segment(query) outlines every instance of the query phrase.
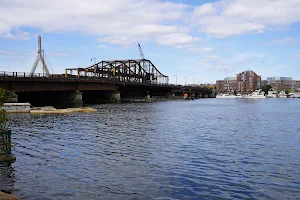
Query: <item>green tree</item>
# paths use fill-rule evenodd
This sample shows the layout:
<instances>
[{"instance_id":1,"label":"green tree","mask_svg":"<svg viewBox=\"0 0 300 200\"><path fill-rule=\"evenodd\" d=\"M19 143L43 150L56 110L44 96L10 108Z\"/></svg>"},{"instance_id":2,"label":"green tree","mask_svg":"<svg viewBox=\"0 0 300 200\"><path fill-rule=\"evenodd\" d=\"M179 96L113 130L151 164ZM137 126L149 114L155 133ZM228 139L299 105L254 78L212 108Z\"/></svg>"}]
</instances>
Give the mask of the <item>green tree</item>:
<instances>
[{"instance_id":1,"label":"green tree","mask_svg":"<svg viewBox=\"0 0 300 200\"><path fill-rule=\"evenodd\" d=\"M284 93L288 94L292 92L290 89L288 89L284 91L286 92Z\"/></svg>"},{"instance_id":2,"label":"green tree","mask_svg":"<svg viewBox=\"0 0 300 200\"><path fill-rule=\"evenodd\" d=\"M268 91L272 88L272 86L268 84L269 85L267 85L263 88L262 89L267 95Z\"/></svg>"},{"instance_id":3,"label":"green tree","mask_svg":"<svg viewBox=\"0 0 300 200\"><path fill-rule=\"evenodd\" d=\"M5 123L7 119L6 117L6 113L3 109L3 105L5 101L6 97L6 92L5 90L0 88L0 131L5 129Z\"/></svg>"}]
</instances>

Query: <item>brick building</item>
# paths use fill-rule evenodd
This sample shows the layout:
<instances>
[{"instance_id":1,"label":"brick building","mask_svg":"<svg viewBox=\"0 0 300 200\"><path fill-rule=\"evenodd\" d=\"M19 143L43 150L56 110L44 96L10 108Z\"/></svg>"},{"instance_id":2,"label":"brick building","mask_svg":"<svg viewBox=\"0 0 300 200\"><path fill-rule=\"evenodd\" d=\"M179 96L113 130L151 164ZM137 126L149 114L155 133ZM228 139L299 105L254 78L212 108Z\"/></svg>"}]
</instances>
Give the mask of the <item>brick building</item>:
<instances>
[{"instance_id":1,"label":"brick building","mask_svg":"<svg viewBox=\"0 0 300 200\"><path fill-rule=\"evenodd\" d=\"M261 89L262 85L261 76L257 75L254 71L248 70L249 71L244 71L238 74L237 75L237 91L240 92L252 92L257 89Z\"/></svg>"},{"instance_id":2,"label":"brick building","mask_svg":"<svg viewBox=\"0 0 300 200\"><path fill-rule=\"evenodd\" d=\"M229 91L233 91L242 92L250 91L252 92L257 89L261 89L262 87L262 83L261 76L257 75L254 71L248 70L249 71L244 71L236 75L236 77L232 77L224 78L224 80L217 80L216 83L216 90L219 92L223 93L228 91L228 89L229 87ZM229 83L229 85L226 84Z\"/></svg>"},{"instance_id":3,"label":"brick building","mask_svg":"<svg viewBox=\"0 0 300 200\"><path fill-rule=\"evenodd\" d=\"M232 92L237 91L237 84L236 79L237 81L236 77L227 77L229 78L224 78L224 80L217 80L216 83L216 90L223 93L226 92L228 92L228 90Z\"/></svg>"},{"instance_id":4,"label":"brick building","mask_svg":"<svg viewBox=\"0 0 300 200\"><path fill-rule=\"evenodd\" d=\"M294 89L296 91L300 91L300 81L294 80L293 81L292 77L271 77L266 79L267 83L267 84L271 85L272 88L276 90L287 90Z\"/></svg>"}]
</instances>

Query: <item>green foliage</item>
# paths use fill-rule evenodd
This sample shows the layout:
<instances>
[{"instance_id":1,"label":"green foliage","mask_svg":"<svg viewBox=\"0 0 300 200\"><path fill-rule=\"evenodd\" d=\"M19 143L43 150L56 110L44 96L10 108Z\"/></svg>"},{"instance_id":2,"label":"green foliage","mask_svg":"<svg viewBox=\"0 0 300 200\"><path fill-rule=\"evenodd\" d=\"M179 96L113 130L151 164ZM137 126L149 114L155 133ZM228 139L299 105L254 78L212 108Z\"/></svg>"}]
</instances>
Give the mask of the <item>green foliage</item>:
<instances>
[{"instance_id":1,"label":"green foliage","mask_svg":"<svg viewBox=\"0 0 300 200\"><path fill-rule=\"evenodd\" d=\"M262 89L267 95L268 91L272 88L272 86L268 84L269 85L267 85L263 88Z\"/></svg>"},{"instance_id":2,"label":"green foliage","mask_svg":"<svg viewBox=\"0 0 300 200\"><path fill-rule=\"evenodd\" d=\"M288 94L292 92L292 90L290 89L288 89L284 91L286 92L284 93Z\"/></svg>"},{"instance_id":3,"label":"green foliage","mask_svg":"<svg viewBox=\"0 0 300 200\"><path fill-rule=\"evenodd\" d=\"M6 98L6 92L5 90L0 88L0 131L5 129L5 123L7 119L6 117L6 113L2 108Z\"/></svg>"}]
</instances>

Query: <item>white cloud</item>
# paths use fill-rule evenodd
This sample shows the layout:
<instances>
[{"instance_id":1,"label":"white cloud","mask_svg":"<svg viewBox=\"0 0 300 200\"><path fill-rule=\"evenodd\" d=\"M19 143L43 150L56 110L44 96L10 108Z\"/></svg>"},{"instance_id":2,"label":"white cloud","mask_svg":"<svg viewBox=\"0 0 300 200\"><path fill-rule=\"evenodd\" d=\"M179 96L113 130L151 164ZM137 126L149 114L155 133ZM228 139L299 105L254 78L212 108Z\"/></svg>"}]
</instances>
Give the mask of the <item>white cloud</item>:
<instances>
[{"instance_id":1,"label":"white cloud","mask_svg":"<svg viewBox=\"0 0 300 200\"><path fill-rule=\"evenodd\" d=\"M298 58L300 58L300 53L297 53L295 56Z\"/></svg>"},{"instance_id":2,"label":"white cloud","mask_svg":"<svg viewBox=\"0 0 300 200\"><path fill-rule=\"evenodd\" d=\"M190 36L183 33L170 33L172 34L168 34L160 36L157 39L157 43L160 44L165 45L169 45L173 46L180 45L189 44L198 41L202 40L201 39L197 37Z\"/></svg>"},{"instance_id":3,"label":"white cloud","mask_svg":"<svg viewBox=\"0 0 300 200\"><path fill-rule=\"evenodd\" d=\"M188 25L184 25L180 21L186 16L189 6L181 3L165 2L157 0L91 0L87 1L77 0L54 0L50 1L28 0L24 1L20 0L9 1L1 2L0 11L0 22L0 34L9 33L12 28L17 27L31 27L40 29L47 32L80 32L84 34L97 36L99 42L126 45L138 42L139 41L152 40L164 45L175 45L192 43L200 39L196 37L190 36ZM6 37L15 38L10 34L6 34Z\"/></svg>"},{"instance_id":4,"label":"white cloud","mask_svg":"<svg viewBox=\"0 0 300 200\"><path fill-rule=\"evenodd\" d=\"M108 36L106 37L98 38L97 41L100 42L114 44L129 45L135 42L141 41L139 40L143 38L134 38L127 36Z\"/></svg>"},{"instance_id":5,"label":"white cloud","mask_svg":"<svg viewBox=\"0 0 300 200\"><path fill-rule=\"evenodd\" d=\"M212 15L217 13L217 9L213 6L213 4L208 3L203 5L199 7L198 7L193 11L193 15L196 16Z\"/></svg>"},{"instance_id":6,"label":"white cloud","mask_svg":"<svg viewBox=\"0 0 300 200\"><path fill-rule=\"evenodd\" d=\"M216 55L210 55L212 56L207 56L206 59L211 59L216 60L214 59L219 59L220 57Z\"/></svg>"},{"instance_id":7,"label":"white cloud","mask_svg":"<svg viewBox=\"0 0 300 200\"><path fill-rule=\"evenodd\" d=\"M4 33L2 36L4 39L19 40L27 40L29 39L31 35L30 33L21 31L19 27L15 27L17 28L14 28L14 30L10 32ZM0 37L1 38L1 35Z\"/></svg>"},{"instance_id":8,"label":"white cloud","mask_svg":"<svg viewBox=\"0 0 300 200\"><path fill-rule=\"evenodd\" d=\"M296 41L292 38L282 38L284 39L273 40L266 43L270 44L274 44L287 45L294 44Z\"/></svg>"},{"instance_id":9,"label":"white cloud","mask_svg":"<svg viewBox=\"0 0 300 200\"><path fill-rule=\"evenodd\" d=\"M213 48L209 47L208 48L204 48L199 51L203 52L209 52L213 50Z\"/></svg>"},{"instance_id":10,"label":"white cloud","mask_svg":"<svg viewBox=\"0 0 300 200\"><path fill-rule=\"evenodd\" d=\"M268 28L286 26L300 21L300 0L290 0L286 1L282 0L232 0L221 0L211 3L205 4L196 8L192 17L192 22L194 25L199 27L199 31L221 38L236 35L248 33L263 33Z\"/></svg>"}]
</instances>

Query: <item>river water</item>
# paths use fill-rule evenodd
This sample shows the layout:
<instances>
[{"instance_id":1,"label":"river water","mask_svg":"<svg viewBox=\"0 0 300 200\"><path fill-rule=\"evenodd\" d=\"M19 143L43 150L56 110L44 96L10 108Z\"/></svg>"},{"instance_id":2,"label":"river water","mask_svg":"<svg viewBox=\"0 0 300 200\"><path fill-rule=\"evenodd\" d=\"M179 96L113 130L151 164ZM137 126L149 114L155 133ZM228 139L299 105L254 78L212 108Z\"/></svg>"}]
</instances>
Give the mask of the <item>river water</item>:
<instances>
[{"instance_id":1,"label":"river water","mask_svg":"<svg viewBox=\"0 0 300 200\"><path fill-rule=\"evenodd\" d=\"M155 103L90 105L98 110L98 113L88 114L50 115L31 115L27 114L9 115L9 123L13 133L14 153L17 157L17 161L11 165L0 164L0 189L10 191L23 199L140 199L300 199L300 99L201 99L193 101L171 101Z\"/></svg>"}]
</instances>

